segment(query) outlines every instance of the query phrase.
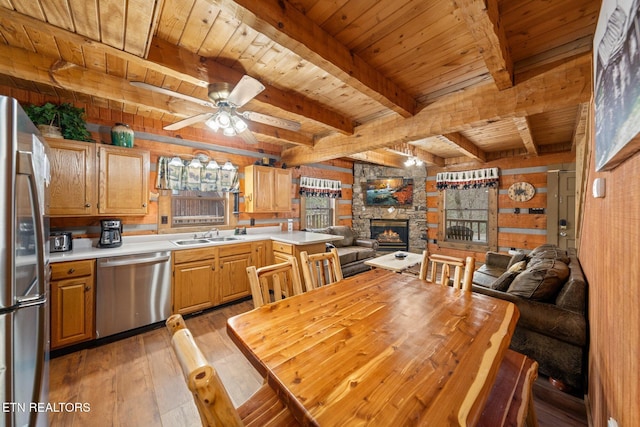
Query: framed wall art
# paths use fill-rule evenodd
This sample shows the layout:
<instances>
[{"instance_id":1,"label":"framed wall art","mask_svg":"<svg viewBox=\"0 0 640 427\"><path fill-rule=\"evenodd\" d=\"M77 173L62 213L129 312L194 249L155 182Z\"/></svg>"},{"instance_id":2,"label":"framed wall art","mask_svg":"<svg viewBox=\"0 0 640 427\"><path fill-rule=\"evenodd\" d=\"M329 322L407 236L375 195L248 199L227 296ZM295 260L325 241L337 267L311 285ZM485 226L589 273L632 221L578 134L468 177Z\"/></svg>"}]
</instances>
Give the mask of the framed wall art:
<instances>
[{"instance_id":1,"label":"framed wall art","mask_svg":"<svg viewBox=\"0 0 640 427\"><path fill-rule=\"evenodd\" d=\"M596 162L596 171L613 169L640 149L640 0L603 0L594 40L594 71Z\"/></svg>"}]
</instances>

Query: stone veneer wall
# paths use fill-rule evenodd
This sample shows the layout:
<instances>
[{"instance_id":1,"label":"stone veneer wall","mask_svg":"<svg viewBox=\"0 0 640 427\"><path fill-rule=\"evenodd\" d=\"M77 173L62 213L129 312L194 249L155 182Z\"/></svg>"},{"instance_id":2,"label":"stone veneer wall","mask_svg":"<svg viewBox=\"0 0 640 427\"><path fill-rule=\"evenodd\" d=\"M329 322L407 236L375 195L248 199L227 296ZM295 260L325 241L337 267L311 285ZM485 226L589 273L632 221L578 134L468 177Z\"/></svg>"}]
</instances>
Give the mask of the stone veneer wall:
<instances>
[{"instance_id":1,"label":"stone veneer wall","mask_svg":"<svg viewBox=\"0 0 640 427\"><path fill-rule=\"evenodd\" d=\"M352 206L352 226L359 236L370 238L370 219L409 219L409 252L420 253L426 248L426 241L420 238L427 233L426 210L426 179L427 175L426 166L414 166L403 168L394 168L358 163L354 163L354 176ZM387 208L365 206L364 199L366 179L375 179L384 177L395 177L414 178L413 208L396 208L391 214Z\"/></svg>"}]
</instances>

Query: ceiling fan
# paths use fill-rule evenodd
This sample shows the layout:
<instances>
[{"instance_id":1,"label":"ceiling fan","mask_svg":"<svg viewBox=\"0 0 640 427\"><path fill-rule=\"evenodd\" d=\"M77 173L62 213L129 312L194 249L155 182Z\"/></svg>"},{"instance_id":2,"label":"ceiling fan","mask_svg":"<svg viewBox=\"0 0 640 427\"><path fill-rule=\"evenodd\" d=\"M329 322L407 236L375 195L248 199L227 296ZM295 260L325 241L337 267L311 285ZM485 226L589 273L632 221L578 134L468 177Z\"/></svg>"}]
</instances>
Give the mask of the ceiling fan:
<instances>
[{"instance_id":1,"label":"ceiling fan","mask_svg":"<svg viewBox=\"0 0 640 427\"><path fill-rule=\"evenodd\" d=\"M208 93L209 101L187 95L143 82L136 81L130 82L134 86L147 89L170 96L193 102L210 108L214 111L196 115L174 123L164 127L165 130L176 130L199 122L203 122L215 131L221 130L225 136L240 136L247 144L254 144L258 142L245 121L248 120L295 131L300 130L300 123L294 121L250 111L242 111L237 110L263 91L265 87L257 80L245 74L235 87L226 82L212 83L208 85Z\"/></svg>"}]
</instances>

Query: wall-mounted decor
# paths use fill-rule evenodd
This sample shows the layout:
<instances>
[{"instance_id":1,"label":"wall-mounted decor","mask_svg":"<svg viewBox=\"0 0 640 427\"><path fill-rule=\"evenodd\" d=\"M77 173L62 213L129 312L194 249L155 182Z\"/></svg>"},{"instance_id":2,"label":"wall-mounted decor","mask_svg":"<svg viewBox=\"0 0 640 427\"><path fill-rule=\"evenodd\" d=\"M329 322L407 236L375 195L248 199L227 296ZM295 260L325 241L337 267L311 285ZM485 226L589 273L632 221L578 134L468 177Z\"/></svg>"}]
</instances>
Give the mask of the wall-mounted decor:
<instances>
[{"instance_id":1,"label":"wall-mounted decor","mask_svg":"<svg viewBox=\"0 0 640 427\"><path fill-rule=\"evenodd\" d=\"M596 171L613 169L640 149L640 0L603 0L594 40L594 70L596 161Z\"/></svg>"},{"instance_id":2,"label":"wall-mounted decor","mask_svg":"<svg viewBox=\"0 0 640 427\"><path fill-rule=\"evenodd\" d=\"M365 201L365 205L370 206L383 206L406 207L412 206L413 202L413 179L407 179L400 177L388 177L390 178L368 179L366 182Z\"/></svg>"}]
</instances>

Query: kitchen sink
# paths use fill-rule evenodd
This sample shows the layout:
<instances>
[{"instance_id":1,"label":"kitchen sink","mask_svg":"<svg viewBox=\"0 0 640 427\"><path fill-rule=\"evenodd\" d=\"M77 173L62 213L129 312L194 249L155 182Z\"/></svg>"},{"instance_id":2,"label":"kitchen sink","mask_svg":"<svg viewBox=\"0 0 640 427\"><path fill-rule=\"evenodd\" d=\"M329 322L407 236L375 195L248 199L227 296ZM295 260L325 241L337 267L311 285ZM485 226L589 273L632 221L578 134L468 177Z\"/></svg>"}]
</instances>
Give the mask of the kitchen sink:
<instances>
[{"instance_id":1,"label":"kitchen sink","mask_svg":"<svg viewBox=\"0 0 640 427\"><path fill-rule=\"evenodd\" d=\"M210 241L206 239L188 239L190 240L185 240L173 241L174 244L181 246L186 246L211 243L210 242Z\"/></svg>"},{"instance_id":2,"label":"kitchen sink","mask_svg":"<svg viewBox=\"0 0 640 427\"><path fill-rule=\"evenodd\" d=\"M226 237L218 237L208 238L207 240L211 242L231 241L237 240L241 240L241 239L237 237L228 236Z\"/></svg>"},{"instance_id":3,"label":"kitchen sink","mask_svg":"<svg viewBox=\"0 0 640 427\"><path fill-rule=\"evenodd\" d=\"M219 242L234 241L241 240L240 238L231 236L219 236L221 237L203 238L199 238L182 240L172 241L175 244L179 246L184 246L199 245Z\"/></svg>"}]
</instances>

